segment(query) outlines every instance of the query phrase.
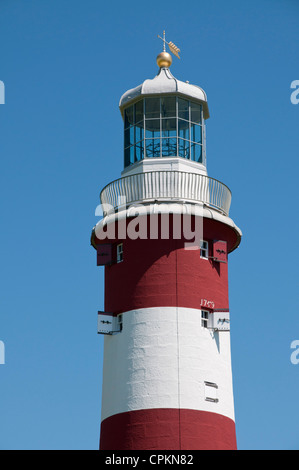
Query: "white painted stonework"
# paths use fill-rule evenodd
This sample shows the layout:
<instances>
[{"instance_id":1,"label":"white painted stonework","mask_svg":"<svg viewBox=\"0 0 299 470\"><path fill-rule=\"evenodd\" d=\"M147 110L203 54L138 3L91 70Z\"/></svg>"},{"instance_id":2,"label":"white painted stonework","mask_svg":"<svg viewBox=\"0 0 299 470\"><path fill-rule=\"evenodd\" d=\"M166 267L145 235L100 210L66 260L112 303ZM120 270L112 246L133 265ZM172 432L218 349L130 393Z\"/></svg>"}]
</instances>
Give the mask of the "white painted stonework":
<instances>
[{"instance_id":1,"label":"white painted stonework","mask_svg":"<svg viewBox=\"0 0 299 470\"><path fill-rule=\"evenodd\" d=\"M105 337L104 348L103 388L102 401L102 420L112 415L128 411L159 408L177 408L208 411L221 414L234 420L234 412L229 331L214 331L201 326L201 311L196 309L169 307L136 309L123 314L123 329L119 334ZM218 403L205 400L205 382L217 384L217 393Z\"/></svg>"},{"instance_id":2,"label":"white painted stonework","mask_svg":"<svg viewBox=\"0 0 299 470\"><path fill-rule=\"evenodd\" d=\"M134 174L156 171L175 171L188 172L192 173L201 174L207 176L207 171L206 166L202 164L197 162L176 156L172 157L164 157L162 158L146 158L127 167L122 171L122 177L128 176Z\"/></svg>"}]
</instances>

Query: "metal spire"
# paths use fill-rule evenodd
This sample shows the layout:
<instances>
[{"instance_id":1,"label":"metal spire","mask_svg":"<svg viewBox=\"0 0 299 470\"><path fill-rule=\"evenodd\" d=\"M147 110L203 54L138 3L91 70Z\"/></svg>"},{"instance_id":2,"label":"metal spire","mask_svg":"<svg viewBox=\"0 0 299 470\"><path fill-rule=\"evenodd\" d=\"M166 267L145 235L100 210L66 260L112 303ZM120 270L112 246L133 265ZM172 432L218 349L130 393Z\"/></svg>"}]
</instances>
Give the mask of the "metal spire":
<instances>
[{"instance_id":1,"label":"metal spire","mask_svg":"<svg viewBox=\"0 0 299 470\"><path fill-rule=\"evenodd\" d=\"M163 42L163 52L166 52L166 44L168 44L170 50L176 57L180 59L180 57L178 53L180 52L180 49L172 42L167 42L165 38L165 29L163 32L163 39L162 37L158 35L158 36Z\"/></svg>"}]
</instances>

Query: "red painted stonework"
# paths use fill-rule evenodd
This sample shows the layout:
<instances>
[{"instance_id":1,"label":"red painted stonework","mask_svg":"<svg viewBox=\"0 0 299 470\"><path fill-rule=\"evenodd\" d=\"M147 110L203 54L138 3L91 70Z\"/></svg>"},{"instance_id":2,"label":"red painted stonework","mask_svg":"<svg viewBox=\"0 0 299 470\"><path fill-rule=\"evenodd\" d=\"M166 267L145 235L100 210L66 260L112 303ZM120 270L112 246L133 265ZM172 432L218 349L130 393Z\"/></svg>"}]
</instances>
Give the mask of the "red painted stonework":
<instances>
[{"instance_id":1,"label":"red painted stonework","mask_svg":"<svg viewBox=\"0 0 299 470\"><path fill-rule=\"evenodd\" d=\"M156 307L175 306L200 309L202 305L202 299L212 301L215 309L228 309L228 268L227 263L219 263L212 260L213 250L213 241L219 238L226 241L229 249L234 245L236 236L234 230L229 227L214 220L204 219L203 232L203 239L209 241L209 260L200 258L200 250L185 249L185 240L177 240L172 238L171 233L168 240L158 239L114 240L114 245L123 242L123 262L114 264L105 267L105 311L112 312L116 314L134 309Z\"/></svg>"},{"instance_id":2,"label":"red painted stonework","mask_svg":"<svg viewBox=\"0 0 299 470\"><path fill-rule=\"evenodd\" d=\"M117 414L106 419L102 422L101 429L100 450L236 450L236 441L235 424L233 420L218 414L209 412L183 409L147 409Z\"/></svg>"}]
</instances>

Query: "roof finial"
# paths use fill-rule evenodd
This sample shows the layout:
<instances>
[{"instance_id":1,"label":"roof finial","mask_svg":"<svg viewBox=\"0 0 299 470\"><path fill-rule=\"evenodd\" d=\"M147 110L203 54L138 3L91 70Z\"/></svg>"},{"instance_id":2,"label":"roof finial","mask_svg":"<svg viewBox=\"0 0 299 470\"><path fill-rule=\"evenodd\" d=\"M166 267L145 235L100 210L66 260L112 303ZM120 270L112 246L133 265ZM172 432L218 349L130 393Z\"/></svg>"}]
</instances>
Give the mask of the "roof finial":
<instances>
[{"instance_id":1,"label":"roof finial","mask_svg":"<svg viewBox=\"0 0 299 470\"><path fill-rule=\"evenodd\" d=\"M170 54L166 52L166 44L168 45L170 50L174 55L180 59L179 55L180 49L172 42L167 42L165 38L165 29L163 32L163 39L162 37L158 35L158 36L163 42L163 52L158 55L157 59L157 63L160 68L165 67L169 68L172 62L172 58Z\"/></svg>"},{"instance_id":2,"label":"roof finial","mask_svg":"<svg viewBox=\"0 0 299 470\"><path fill-rule=\"evenodd\" d=\"M165 33L165 29L163 32L163 39L161 38L163 41L163 51L166 52L166 44ZM158 37L160 37L159 34Z\"/></svg>"}]
</instances>

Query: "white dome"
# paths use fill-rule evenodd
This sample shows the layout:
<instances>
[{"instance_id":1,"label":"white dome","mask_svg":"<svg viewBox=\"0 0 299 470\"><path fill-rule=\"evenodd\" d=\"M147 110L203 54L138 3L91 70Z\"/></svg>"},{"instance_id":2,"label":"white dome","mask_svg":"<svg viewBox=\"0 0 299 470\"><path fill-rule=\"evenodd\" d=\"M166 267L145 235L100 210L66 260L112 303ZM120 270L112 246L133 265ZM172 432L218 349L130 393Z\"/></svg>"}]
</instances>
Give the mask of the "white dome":
<instances>
[{"instance_id":1,"label":"white dome","mask_svg":"<svg viewBox=\"0 0 299 470\"><path fill-rule=\"evenodd\" d=\"M209 112L207 100L207 96L204 90L198 86L189 84L189 83L178 80L172 75L168 68L161 68L154 79L148 79L138 86L125 92L120 99L119 106L122 113L125 106L132 101L134 101L141 96L150 95L165 94L169 93L182 95L186 98L198 101L203 105L204 117L205 119L209 118Z\"/></svg>"}]
</instances>

